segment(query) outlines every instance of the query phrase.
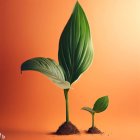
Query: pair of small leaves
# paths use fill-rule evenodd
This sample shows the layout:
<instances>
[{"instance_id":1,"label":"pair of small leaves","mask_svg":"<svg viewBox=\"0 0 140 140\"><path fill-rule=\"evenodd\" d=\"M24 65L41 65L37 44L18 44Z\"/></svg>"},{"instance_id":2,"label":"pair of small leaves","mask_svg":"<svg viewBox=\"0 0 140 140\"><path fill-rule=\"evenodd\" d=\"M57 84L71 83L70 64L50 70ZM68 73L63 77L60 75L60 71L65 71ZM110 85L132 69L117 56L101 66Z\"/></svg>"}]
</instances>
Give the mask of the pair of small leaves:
<instances>
[{"instance_id":1,"label":"pair of small leaves","mask_svg":"<svg viewBox=\"0 0 140 140\"><path fill-rule=\"evenodd\" d=\"M95 102L95 103L93 107L94 108L87 107L83 107L82 109L87 111L91 113L91 114L98 113L102 112L106 110L108 106L109 100L108 96L104 96L100 98Z\"/></svg>"},{"instance_id":2,"label":"pair of small leaves","mask_svg":"<svg viewBox=\"0 0 140 140\"><path fill-rule=\"evenodd\" d=\"M58 86L63 89L69 89L71 84L78 79L79 76L88 68L92 61L93 57L93 51L91 38L89 25L85 14L82 8L78 2L77 2L75 6L74 10L67 24L64 29L60 38L59 45L59 50L58 54L59 62L60 66L53 60L49 58L40 58L42 57L37 58L33 58L26 61L22 64L21 68L22 72L24 70L34 70L42 73L46 75L52 81Z\"/></svg>"}]
</instances>

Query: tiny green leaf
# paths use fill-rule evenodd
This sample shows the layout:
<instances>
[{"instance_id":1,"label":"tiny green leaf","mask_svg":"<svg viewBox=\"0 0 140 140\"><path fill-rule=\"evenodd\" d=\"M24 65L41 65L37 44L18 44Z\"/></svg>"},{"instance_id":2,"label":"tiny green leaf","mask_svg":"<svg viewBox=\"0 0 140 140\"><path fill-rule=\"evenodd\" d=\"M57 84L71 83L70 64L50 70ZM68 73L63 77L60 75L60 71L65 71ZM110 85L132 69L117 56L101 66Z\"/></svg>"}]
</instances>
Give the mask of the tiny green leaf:
<instances>
[{"instance_id":1,"label":"tiny green leaf","mask_svg":"<svg viewBox=\"0 0 140 140\"><path fill-rule=\"evenodd\" d=\"M103 112L105 109L106 111L106 109L108 106L109 100L108 96L104 96L100 98L95 102L95 103L93 107L93 110L97 113Z\"/></svg>"},{"instance_id":2,"label":"tiny green leaf","mask_svg":"<svg viewBox=\"0 0 140 140\"><path fill-rule=\"evenodd\" d=\"M67 80L66 82L65 79L64 75L63 70L60 65L59 65L53 60L49 58L35 57L37 58L33 58L26 61L21 65L21 71L30 70L38 71L39 72L45 75L58 86L63 89L68 89L70 88L70 84Z\"/></svg>"},{"instance_id":3,"label":"tiny green leaf","mask_svg":"<svg viewBox=\"0 0 140 140\"><path fill-rule=\"evenodd\" d=\"M89 107L83 107L82 110L85 110L91 113L92 115L94 113L93 109Z\"/></svg>"}]
</instances>

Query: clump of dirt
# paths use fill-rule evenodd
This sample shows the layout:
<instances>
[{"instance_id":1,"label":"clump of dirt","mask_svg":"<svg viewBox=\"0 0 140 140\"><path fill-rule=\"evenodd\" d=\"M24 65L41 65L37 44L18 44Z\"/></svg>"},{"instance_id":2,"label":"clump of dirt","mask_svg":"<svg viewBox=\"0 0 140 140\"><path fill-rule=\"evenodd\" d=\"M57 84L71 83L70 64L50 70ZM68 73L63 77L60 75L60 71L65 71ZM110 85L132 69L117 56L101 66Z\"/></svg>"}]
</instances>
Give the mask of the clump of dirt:
<instances>
[{"instance_id":1,"label":"clump of dirt","mask_svg":"<svg viewBox=\"0 0 140 140\"><path fill-rule=\"evenodd\" d=\"M92 127L88 129L87 133L92 134L102 134L104 133L97 128L95 126L94 128Z\"/></svg>"},{"instance_id":2,"label":"clump of dirt","mask_svg":"<svg viewBox=\"0 0 140 140\"><path fill-rule=\"evenodd\" d=\"M56 135L66 135L79 134L80 133L76 126L74 125L70 122L64 122L58 129L56 132Z\"/></svg>"}]
</instances>

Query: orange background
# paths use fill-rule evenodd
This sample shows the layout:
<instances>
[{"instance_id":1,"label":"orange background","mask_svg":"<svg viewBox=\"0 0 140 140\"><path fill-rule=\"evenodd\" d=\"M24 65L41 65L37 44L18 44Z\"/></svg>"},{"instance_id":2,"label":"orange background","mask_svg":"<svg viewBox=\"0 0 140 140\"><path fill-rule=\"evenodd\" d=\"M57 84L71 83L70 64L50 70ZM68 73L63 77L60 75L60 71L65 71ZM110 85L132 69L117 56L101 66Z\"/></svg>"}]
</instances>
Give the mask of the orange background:
<instances>
[{"instance_id":1,"label":"orange background","mask_svg":"<svg viewBox=\"0 0 140 140\"><path fill-rule=\"evenodd\" d=\"M77 83L73 84L73 88L70 92L69 96L70 110L70 119L80 130L84 130L90 127L91 122L91 118L90 114L84 111L81 111L81 107L86 106L92 106L94 102L97 98L105 95L109 95L110 101L109 108L104 112L96 115L95 120L96 126L106 133L102 136L94 136L82 134L83 135L77 136L60 137L49 135L43 135L46 133L55 131L61 123L65 121L65 104L62 90L57 87L44 76L36 72L24 72L21 76L20 71L20 67L21 63L30 58L39 56L52 58L57 60L58 46L60 35L66 23L70 16L76 0L0 0L0 132L3 132L9 140L23 140L41 139L39 140L52 139L90 139L97 138L97 140L106 139L118 140L131 139L140 139L139 128L140 130L140 43L140 0L79 0L87 15L91 28L95 53L94 61L89 70L84 73Z\"/></svg>"}]
</instances>

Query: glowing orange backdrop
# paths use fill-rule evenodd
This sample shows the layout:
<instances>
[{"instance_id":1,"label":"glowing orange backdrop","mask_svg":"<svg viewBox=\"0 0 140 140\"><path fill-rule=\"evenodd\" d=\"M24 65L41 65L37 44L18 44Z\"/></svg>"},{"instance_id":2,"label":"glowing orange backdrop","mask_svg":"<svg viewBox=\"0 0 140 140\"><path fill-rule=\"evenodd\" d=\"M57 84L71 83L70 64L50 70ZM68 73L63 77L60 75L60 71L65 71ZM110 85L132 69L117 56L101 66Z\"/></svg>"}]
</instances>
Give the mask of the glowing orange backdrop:
<instances>
[{"instance_id":1,"label":"glowing orange backdrop","mask_svg":"<svg viewBox=\"0 0 140 140\"><path fill-rule=\"evenodd\" d=\"M8 135L11 136L11 140L17 140L7 132L12 131L42 131L47 132L48 130L55 131L60 124L65 121L65 105L63 91L57 87L43 75L34 71L20 73L20 67L21 63L30 58L39 56L46 57L50 57L57 60L58 44L61 33L66 23L70 16L76 0L0 0L0 129ZM140 0L79 0L86 13L90 24L95 52L94 61L89 70L84 73L77 83L73 84L73 88L70 92L69 96L70 110L70 119L79 129L84 130L90 127L91 121L90 115L80 108L84 106L92 106L94 101L101 96L108 95L110 99L109 108L103 113L96 115L95 122L97 126L108 134L112 140L124 138L127 139L135 138L135 140L140 138L139 132L140 126L140 53ZM79 139L73 137L69 137L69 139ZM18 140L24 138L29 139L21 136ZM99 137L96 139L104 139L103 137ZM46 139L45 135L42 139ZM83 139L87 139L85 135ZM30 139L36 139L36 137Z\"/></svg>"}]
</instances>

